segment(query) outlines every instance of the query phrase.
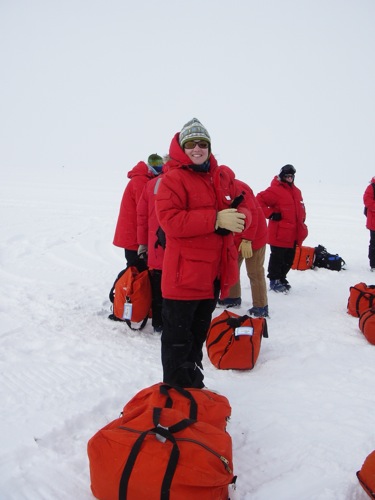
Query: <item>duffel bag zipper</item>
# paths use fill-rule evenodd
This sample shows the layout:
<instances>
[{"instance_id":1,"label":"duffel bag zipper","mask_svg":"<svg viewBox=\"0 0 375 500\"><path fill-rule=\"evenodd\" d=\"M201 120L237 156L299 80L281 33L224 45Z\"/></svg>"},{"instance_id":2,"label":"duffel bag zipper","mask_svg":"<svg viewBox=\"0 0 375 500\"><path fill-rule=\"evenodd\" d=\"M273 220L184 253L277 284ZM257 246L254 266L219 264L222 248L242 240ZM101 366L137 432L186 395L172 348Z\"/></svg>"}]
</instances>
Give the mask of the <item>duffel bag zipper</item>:
<instances>
[{"instance_id":1,"label":"duffel bag zipper","mask_svg":"<svg viewBox=\"0 0 375 500\"><path fill-rule=\"evenodd\" d=\"M183 438L174 436L176 441L190 442L198 445L204 448L215 456L220 459L224 466L227 471L228 472L232 474L233 472L229 466L229 460L222 455L221 455L217 452L203 443L200 442L192 439L187 438ZM143 431L141 431L123 426L119 426L119 429L139 434L142 434ZM152 433L155 434L157 433Z\"/></svg>"}]
</instances>

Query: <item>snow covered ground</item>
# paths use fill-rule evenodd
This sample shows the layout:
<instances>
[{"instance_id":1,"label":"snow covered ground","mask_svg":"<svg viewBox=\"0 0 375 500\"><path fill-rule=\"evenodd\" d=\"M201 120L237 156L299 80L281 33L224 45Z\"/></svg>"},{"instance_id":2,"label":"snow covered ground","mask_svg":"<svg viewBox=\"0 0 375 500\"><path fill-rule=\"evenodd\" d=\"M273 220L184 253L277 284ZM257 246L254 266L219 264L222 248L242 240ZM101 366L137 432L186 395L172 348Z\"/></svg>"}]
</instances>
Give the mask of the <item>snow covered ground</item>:
<instances>
[{"instance_id":1,"label":"snow covered ground","mask_svg":"<svg viewBox=\"0 0 375 500\"><path fill-rule=\"evenodd\" d=\"M62 167L53 171L26 172L22 169L10 171L0 184L0 340L0 395L1 405L0 498L6 500L91 499L86 442L100 428L118 416L123 406L137 391L161 380L160 340L148 324L142 333L131 331L123 324L106 319L110 311L108 292L116 275L125 266L122 251L111 244L120 200L125 183L125 172L76 172ZM375 449L374 407L375 347L368 343L358 329L358 320L345 312L350 286L360 281L372 284L375 278L369 271L367 256L368 235L362 210L362 194L369 179L360 179L357 184L298 184L298 165L296 182L303 192L307 210L310 234L305 244L312 246L323 244L332 253L338 253L347 261L347 270L339 272L325 270L291 271L289 277L293 288L289 296L269 293L269 339L264 339L256 367L250 372L218 371L204 358L206 384L228 397L232 407L232 416L228 429L233 439L235 472L238 476L236 498L243 500L301 500L363 500L367 498L355 476L368 453ZM238 311L244 314L251 303L249 284L243 273L243 307ZM267 187L271 179L254 179L248 174L238 176L259 190Z\"/></svg>"}]
</instances>

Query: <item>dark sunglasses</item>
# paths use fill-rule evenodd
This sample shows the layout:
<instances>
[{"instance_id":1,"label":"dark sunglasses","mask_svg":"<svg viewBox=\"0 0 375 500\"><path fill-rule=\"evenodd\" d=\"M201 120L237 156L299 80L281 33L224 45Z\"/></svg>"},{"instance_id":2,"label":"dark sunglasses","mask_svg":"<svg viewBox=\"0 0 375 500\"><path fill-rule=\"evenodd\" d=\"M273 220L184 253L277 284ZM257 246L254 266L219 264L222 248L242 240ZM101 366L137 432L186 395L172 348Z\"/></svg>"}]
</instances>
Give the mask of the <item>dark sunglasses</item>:
<instances>
[{"instance_id":1,"label":"dark sunglasses","mask_svg":"<svg viewBox=\"0 0 375 500\"><path fill-rule=\"evenodd\" d=\"M198 144L198 147L202 149L206 149L209 147L209 143L206 141L189 141L184 144L184 149L194 149Z\"/></svg>"},{"instance_id":2,"label":"dark sunglasses","mask_svg":"<svg viewBox=\"0 0 375 500\"><path fill-rule=\"evenodd\" d=\"M284 174L284 177L287 178L294 178L294 174Z\"/></svg>"}]
</instances>

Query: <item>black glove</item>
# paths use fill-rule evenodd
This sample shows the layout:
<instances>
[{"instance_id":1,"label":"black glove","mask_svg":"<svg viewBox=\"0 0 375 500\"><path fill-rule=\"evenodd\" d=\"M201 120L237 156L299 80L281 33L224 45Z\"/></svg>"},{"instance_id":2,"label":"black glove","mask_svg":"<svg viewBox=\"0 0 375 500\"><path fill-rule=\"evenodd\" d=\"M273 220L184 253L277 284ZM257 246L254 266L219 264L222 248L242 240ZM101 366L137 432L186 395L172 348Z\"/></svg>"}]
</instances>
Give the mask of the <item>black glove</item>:
<instances>
[{"instance_id":1,"label":"black glove","mask_svg":"<svg viewBox=\"0 0 375 500\"><path fill-rule=\"evenodd\" d=\"M228 230L224 228L218 227L215 231L215 233L221 235L221 236L225 236L231 234L231 231Z\"/></svg>"},{"instance_id":2,"label":"black glove","mask_svg":"<svg viewBox=\"0 0 375 500\"><path fill-rule=\"evenodd\" d=\"M269 218L270 220L279 221L280 221L282 217L281 218L281 213L275 212L274 213L273 212Z\"/></svg>"}]
</instances>

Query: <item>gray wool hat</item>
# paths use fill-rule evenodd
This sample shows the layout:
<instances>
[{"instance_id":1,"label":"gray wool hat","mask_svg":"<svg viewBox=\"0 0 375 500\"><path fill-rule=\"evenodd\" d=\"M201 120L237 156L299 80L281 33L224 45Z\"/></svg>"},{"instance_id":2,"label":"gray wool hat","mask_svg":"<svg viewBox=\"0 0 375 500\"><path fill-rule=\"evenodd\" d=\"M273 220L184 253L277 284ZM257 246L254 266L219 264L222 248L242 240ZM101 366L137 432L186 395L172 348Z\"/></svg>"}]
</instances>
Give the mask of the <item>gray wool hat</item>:
<instances>
[{"instance_id":1,"label":"gray wool hat","mask_svg":"<svg viewBox=\"0 0 375 500\"><path fill-rule=\"evenodd\" d=\"M179 141L181 148L187 142L191 140L204 140L211 144L211 139L209 134L207 130L201 123L197 118L193 118L193 119L186 123L183 127L179 135Z\"/></svg>"}]
</instances>

